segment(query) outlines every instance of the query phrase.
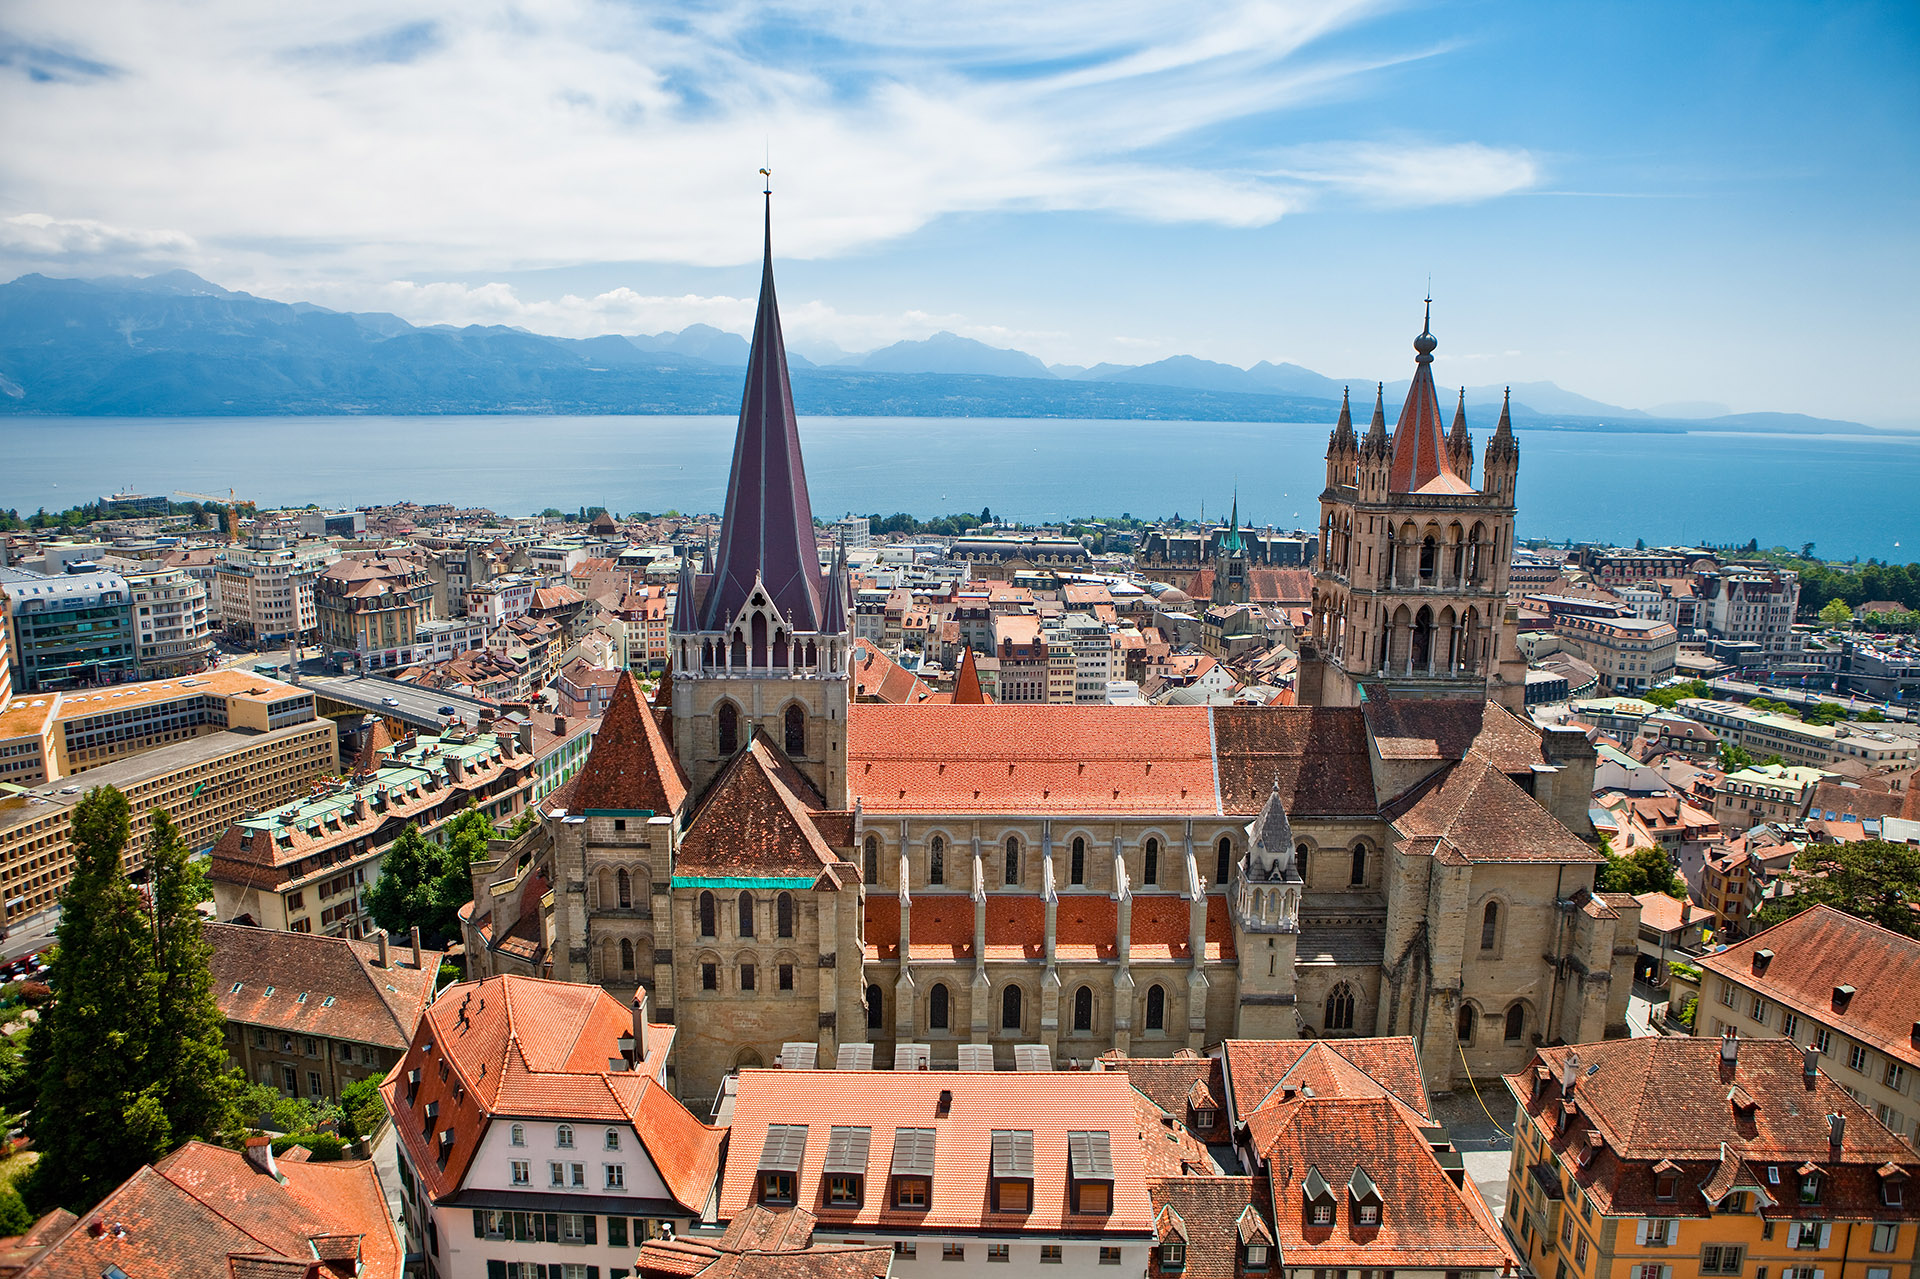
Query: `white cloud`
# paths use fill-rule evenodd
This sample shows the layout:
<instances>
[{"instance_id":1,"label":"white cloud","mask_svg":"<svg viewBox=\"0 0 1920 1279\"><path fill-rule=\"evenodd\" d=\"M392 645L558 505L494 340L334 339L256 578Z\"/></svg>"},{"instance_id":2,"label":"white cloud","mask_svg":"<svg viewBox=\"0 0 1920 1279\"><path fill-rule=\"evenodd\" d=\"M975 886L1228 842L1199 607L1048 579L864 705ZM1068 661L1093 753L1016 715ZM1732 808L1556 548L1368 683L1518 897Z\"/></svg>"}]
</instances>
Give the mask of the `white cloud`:
<instances>
[{"instance_id":1,"label":"white cloud","mask_svg":"<svg viewBox=\"0 0 1920 1279\"><path fill-rule=\"evenodd\" d=\"M24 213L0 219L0 248L30 259L122 257L166 257L193 253L196 247L193 237L174 230L124 228L89 219L59 219L43 213Z\"/></svg>"}]
</instances>

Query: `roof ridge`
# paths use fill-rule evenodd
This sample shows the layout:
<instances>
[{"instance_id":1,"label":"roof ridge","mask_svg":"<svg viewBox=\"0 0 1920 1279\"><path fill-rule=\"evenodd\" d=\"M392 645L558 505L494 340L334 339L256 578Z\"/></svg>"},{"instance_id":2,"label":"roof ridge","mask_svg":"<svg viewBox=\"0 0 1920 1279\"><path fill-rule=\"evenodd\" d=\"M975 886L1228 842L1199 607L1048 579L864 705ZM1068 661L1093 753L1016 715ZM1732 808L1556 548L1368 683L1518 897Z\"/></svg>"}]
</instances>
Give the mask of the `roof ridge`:
<instances>
[{"instance_id":1,"label":"roof ridge","mask_svg":"<svg viewBox=\"0 0 1920 1279\"><path fill-rule=\"evenodd\" d=\"M232 1199L215 1200L204 1198L188 1185L162 1171L161 1164L175 1163L176 1157L191 1146L199 1146L226 1154L237 1154L244 1161L245 1155L195 1139L191 1140L158 1163L144 1167L137 1172L150 1172L210 1212L246 1238L254 1240L264 1249L275 1257L285 1258L289 1255L280 1251L260 1234L242 1224L222 1208L235 1205ZM285 1189L285 1184L277 1180L272 1183L298 1211L302 1219L308 1215L305 1205ZM303 1220L301 1230L303 1240L313 1237L306 1227L312 1223ZM115 1194L130 1185L134 1179L130 1178L115 1189ZM252 1171L252 1164L247 1164L248 1171ZM100 1209L97 1205L93 1212L98 1213Z\"/></svg>"}]
</instances>

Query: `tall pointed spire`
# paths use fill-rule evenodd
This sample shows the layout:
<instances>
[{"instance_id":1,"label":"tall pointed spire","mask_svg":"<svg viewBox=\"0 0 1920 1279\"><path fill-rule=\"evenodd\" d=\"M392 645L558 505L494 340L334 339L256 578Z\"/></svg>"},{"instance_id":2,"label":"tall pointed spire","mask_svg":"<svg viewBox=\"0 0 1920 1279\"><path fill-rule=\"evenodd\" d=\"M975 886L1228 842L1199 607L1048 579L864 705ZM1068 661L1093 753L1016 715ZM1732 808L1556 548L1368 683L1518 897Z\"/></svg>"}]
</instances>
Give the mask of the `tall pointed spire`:
<instances>
[{"instance_id":1,"label":"tall pointed spire","mask_svg":"<svg viewBox=\"0 0 1920 1279\"><path fill-rule=\"evenodd\" d=\"M747 601L759 581L773 605L799 632L818 631L822 610L822 580L774 285L769 192L766 197L763 273L727 497L718 558L702 615L702 631L722 630Z\"/></svg>"},{"instance_id":2,"label":"tall pointed spire","mask_svg":"<svg viewBox=\"0 0 1920 1279\"><path fill-rule=\"evenodd\" d=\"M1244 543L1241 537L1237 514L1237 485L1234 494L1227 534L1222 543L1222 548L1229 553L1240 553L1244 548Z\"/></svg>"},{"instance_id":3,"label":"tall pointed spire","mask_svg":"<svg viewBox=\"0 0 1920 1279\"><path fill-rule=\"evenodd\" d=\"M1503 391L1503 403L1496 431L1496 438L1511 440L1512 434L1510 412L1510 386Z\"/></svg>"},{"instance_id":4,"label":"tall pointed spire","mask_svg":"<svg viewBox=\"0 0 1920 1279\"><path fill-rule=\"evenodd\" d=\"M1384 447L1388 442L1384 420L1383 383L1376 383L1376 402L1371 423L1364 444Z\"/></svg>"},{"instance_id":5,"label":"tall pointed spire","mask_svg":"<svg viewBox=\"0 0 1920 1279\"><path fill-rule=\"evenodd\" d=\"M1445 493L1467 493L1472 488L1452 469L1432 375L1433 353L1438 344L1430 329L1431 298L1428 297L1422 333L1413 342L1416 353L1416 367L1394 435L1388 491L1396 493L1432 492Z\"/></svg>"},{"instance_id":6,"label":"tall pointed spire","mask_svg":"<svg viewBox=\"0 0 1920 1279\"><path fill-rule=\"evenodd\" d=\"M954 705L975 705L986 704L988 700L981 684L972 649L969 645L964 649L960 668L956 675L952 700Z\"/></svg>"},{"instance_id":7,"label":"tall pointed spire","mask_svg":"<svg viewBox=\"0 0 1920 1279\"><path fill-rule=\"evenodd\" d=\"M850 586L844 537L836 538L834 561L826 585L826 595L820 629L825 634L839 634L848 630L850 610L848 600Z\"/></svg>"},{"instance_id":8,"label":"tall pointed spire","mask_svg":"<svg viewBox=\"0 0 1920 1279\"><path fill-rule=\"evenodd\" d=\"M1343 387L1342 405L1335 430L1335 444L1353 444L1357 442L1353 426L1350 405L1350 388Z\"/></svg>"},{"instance_id":9,"label":"tall pointed spire","mask_svg":"<svg viewBox=\"0 0 1920 1279\"><path fill-rule=\"evenodd\" d=\"M1449 460L1455 473L1470 483L1473 464L1473 449L1472 436L1467 426L1464 404L1465 387L1461 387L1453 423L1446 444Z\"/></svg>"},{"instance_id":10,"label":"tall pointed spire","mask_svg":"<svg viewBox=\"0 0 1920 1279\"><path fill-rule=\"evenodd\" d=\"M695 579L690 550L680 556L680 569L677 581L674 611L671 623L671 632L678 634L691 634L699 630L696 618Z\"/></svg>"}]
</instances>

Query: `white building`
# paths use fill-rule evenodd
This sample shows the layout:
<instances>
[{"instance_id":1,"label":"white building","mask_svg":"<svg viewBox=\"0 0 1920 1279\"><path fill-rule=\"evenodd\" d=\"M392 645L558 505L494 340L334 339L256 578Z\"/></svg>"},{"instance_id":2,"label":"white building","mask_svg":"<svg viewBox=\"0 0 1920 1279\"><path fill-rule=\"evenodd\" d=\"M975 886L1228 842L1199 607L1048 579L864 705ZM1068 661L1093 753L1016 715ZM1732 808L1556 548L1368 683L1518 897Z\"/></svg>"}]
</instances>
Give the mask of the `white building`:
<instances>
[{"instance_id":1,"label":"white building","mask_svg":"<svg viewBox=\"0 0 1920 1279\"><path fill-rule=\"evenodd\" d=\"M205 669L213 649L212 617L207 586L184 568L172 567L159 560L114 560L112 566L128 583L132 600L138 665L142 676L149 678L185 675Z\"/></svg>"},{"instance_id":2,"label":"white building","mask_svg":"<svg viewBox=\"0 0 1920 1279\"><path fill-rule=\"evenodd\" d=\"M530 575L510 574L498 576L466 587L464 598L465 616L485 624L489 630L507 621L527 615L531 609L538 582Z\"/></svg>"},{"instance_id":3,"label":"white building","mask_svg":"<svg viewBox=\"0 0 1920 1279\"><path fill-rule=\"evenodd\" d=\"M337 550L322 543L289 543L282 537L255 534L244 547L230 547L217 560L219 614L222 627L229 634L267 649L316 635L318 622L313 583L338 556Z\"/></svg>"},{"instance_id":4,"label":"white building","mask_svg":"<svg viewBox=\"0 0 1920 1279\"><path fill-rule=\"evenodd\" d=\"M407 1251L422 1256L430 1279L484 1279L503 1273L624 1274L645 1240L684 1232L703 1217L719 1175L723 1131L703 1124L672 1097L663 1079L674 1027L647 1024L644 990L628 1011L599 987L507 975L456 985L441 993L422 1015L406 1055L381 1089L399 1137L398 1163Z\"/></svg>"}]
</instances>

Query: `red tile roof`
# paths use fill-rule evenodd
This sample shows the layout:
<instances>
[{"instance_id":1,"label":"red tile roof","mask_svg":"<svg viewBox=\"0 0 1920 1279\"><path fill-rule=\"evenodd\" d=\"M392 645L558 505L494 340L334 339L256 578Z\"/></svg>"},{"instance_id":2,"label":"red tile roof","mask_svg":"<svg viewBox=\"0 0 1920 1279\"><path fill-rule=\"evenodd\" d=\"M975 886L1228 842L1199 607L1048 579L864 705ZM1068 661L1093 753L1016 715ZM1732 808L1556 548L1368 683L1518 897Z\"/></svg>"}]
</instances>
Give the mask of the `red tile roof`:
<instances>
[{"instance_id":1,"label":"red tile roof","mask_svg":"<svg viewBox=\"0 0 1920 1279\"><path fill-rule=\"evenodd\" d=\"M855 644L851 666L853 693L856 698L897 705L921 703L932 696L932 689L916 676L868 643Z\"/></svg>"},{"instance_id":2,"label":"red tile roof","mask_svg":"<svg viewBox=\"0 0 1920 1279\"><path fill-rule=\"evenodd\" d=\"M1276 784L1289 816L1371 816L1378 813L1364 719L1359 708L1292 707L1219 707L1210 712L1217 746L1220 798L1226 813L1253 815L1262 809Z\"/></svg>"},{"instance_id":3,"label":"red tile roof","mask_svg":"<svg viewBox=\"0 0 1920 1279\"><path fill-rule=\"evenodd\" d=\"M362 1279L399 1279L403 1252L371 1162L308 1163L280 1161L281 1182L254 1168L243 1153L194 1141L131 1176L19 1273L21 1279L98 1279L113 1265L129 1277L166 1276L170 1279L229 1279L243 1258L298 1267L282 1272L306 1277L316 1257L358 1259ZM320 1274L348 1273L325 1267Z\"/></svg>"},{"instance_id":4,"label":"red tile roof","mask_svg":"<svg viewBox=\"0 0 1920 1279\"><path fill-rule=\"evenodd\" d=\"M1920 1048L1913 1028L1920 1023L1920 942L1825 905L1816 905L1700 961L1703 968L1759 991L1769 999L1812 1019L1831 1026L1913 1067L1920 1067ZM1838 1006L1834 990L1842 985L1856 988L1843 1009ZM1770 962L1761 963L1757 953L1764 949L1774 952Z\"/></svg>"},{"instance_id":5,"label":"red tile roof","mask_svg":"<svg viewBox=\"0 0 1920 1279\"><path fill-rule=\"evenodd\" d=\"M1299 1070L1301 1079L1326 1076L1325 1054L1337 1055L1372 1079L1407 1107L1424 1114L1428 1111L1426 1090L1413 1039L1405 1037L1312 1041L1226 1040L1220 1049L1235 1112L1243 1118L1253 1112Z\"/></svg>"},{"instance_id":6,"label":"red tile roof","mask_svg":"<svg viewBox=\"0 0 1920 1279\"><path fill-rule=\"evenodd\" d=\"M1185 1263L1181 1279L1243 1279L1240 1267L1243 1222L1253 1231L1265 1230L1270 1243L1272 1232L1266 1217L1270 1201L1266 1177L1176 1176L1150 1179L1149 1194L1156 1212L1176 1215L1185 1244ZM1163 1228L1162 1239L1174 1233ZM1149 1269L1149 1274L1160 1273L1157 1266ZM1275 1265L1279 1259L1269 1254Z\"/></svg>"},{"instance_id":7,"label":"red tile roof","mask_svg":"<svg viewBox=\"0 0 1920 1279\"><path fill-rule=\"evenodd\" d=\"M636 1263L640 1279L651 1279L655 1276L697 1276L706 1279L881 1279L889 1273L892 1259L891 1245L814 1244L815 1215L798 1208L777 1212L755 1204L733 1220L719 1240L652 1240L643 1245Z\"/></svg>"},{"instance_id":8,"label":"red tile roof","mask_svg":"<svg viewBox=\"0 0 1920 1279\"><path fill-rule=\"evenodd\" d=\"M587 760L574 780L574 803L579 810L651 811L661 815L678 815L689 789L678 762L654 719L640 699L637 685L628 673L622 672L595 736Z\"/></svg>"},{"instance_id":9,"label":"red tile roof","mask_svg":"<svg viewBox=\"0 0 1920 1279\"><path fill-rule=\"evenodd\" d=\"M209 922L203 931L212 948L209 964L215 998L229 1022L400 1050L405 1047L431 994L442 957L439 951L422 949L420 966L415 968L409 944L390 945L388 967L378 966L378 943Z\"/></svg>"},{"instance_id":10,"label":"red tile roof","mask_svg":"<svg viewBox=\"0 0 1920 1279\"><path fill-rule=\"evenodd\" d=\"M839 859L811 816L818 799L804 778L757 733L727 766L704 795L677 853L674 870L675 877L818 877L830 873Z\"/></svg>"},{"instance_id":11,"label":"red tile roof","mask_svg":"<svg viewBox=\"0 0 1920 1279\"><path fill-rule=\"evenodd\" d=\"M1446 768L1385 809L1395 831L1403 839L1431 846L1434 855L1463 859L1471 863L1522 862L1557 864L1593 864L1605 861L1599 850L1579 840L1486 757L1476 754Z\"/></svg>"},{"instance_id":12,"label":"red tile roof","mask_svg":"<svg viewBox=\"0 0 1920 1279\"><path fill-rule=\"evenodd\" d=\"M1385 760L1458 760L1473 752L1484 755L1504 773L1521 774L1542 761L1539 730L1492 701L1404 700L1388 697L1369 700L1362 709L1377 752Z\"/></svg>"}]
</instances>

